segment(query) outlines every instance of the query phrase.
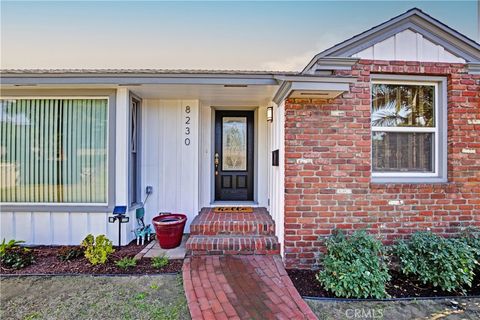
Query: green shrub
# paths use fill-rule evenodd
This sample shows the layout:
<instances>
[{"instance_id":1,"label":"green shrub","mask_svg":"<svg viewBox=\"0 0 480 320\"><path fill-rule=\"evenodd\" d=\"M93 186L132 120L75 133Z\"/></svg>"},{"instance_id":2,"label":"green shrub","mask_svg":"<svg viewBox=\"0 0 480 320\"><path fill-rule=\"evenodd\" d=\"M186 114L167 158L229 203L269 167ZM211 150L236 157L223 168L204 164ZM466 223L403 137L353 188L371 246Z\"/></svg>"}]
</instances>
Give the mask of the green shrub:
<instances>
[{"instance_id":1,"label":"green shrub","mask_svg":"<svg viewBox=\"0 0 480 320\"><path fill-rule=\"evenodd\" d=\"M154 257L152 259L152 266L155 268L161 268L167 265L169 261L168 257L164 255L160 255L162 256Z\"/></svg>"},{"instance_id":2,"label":"green shrub","mask_svg":"<svg viewBox=\"0 0 480 320\"><path fill-rule=\"evenodd\" d=\"M337 297L356 298L384 298L388 296L384 285L391 279L386 264L383 258L384 252L384 248L381 242L364 231L357 231L348 237L341 232L336 233L326 240L326 245L327 251L323 261L323 270L319 272L316 277L327 290L333 292Z\"/></svg>"},{"instance_id":3,"label":"green shrub","mask_svg":"<svg viewBox=\"0 0 480 320\"><path fill-rule=\"evenodd\" d=\"M88 261L93 265L101 264L105 264L107 260L109 255L115 251L113 248L112 242L104 235L98 235L95 239L93 235L89 234L82 242L81 246L84 250L84 254Z\"/></svg>"},{"instance_id":4,"label":"green shrub","mask_svg":"<svg viewBox=\"0 0 480 320\"><path fill-rule=\"evenodd\" d=\"M472 228L467 228L462 234L460 239L464 242L470 246L475 249L477 258L477 260L480 259L480 230L479 230Z\"/></svg>"},{"instance_id":5,"label":"green shrub","mask_svg":"<svg viewBox=\"0 0 480 320\"><path fill-rule=\"evenodd\" d=\"M116 266L117 266L122 269L127 269L133 267L135 267L137 263L137 260L133 257L125 257L120 259L115 262Z\"/></svg>"},{"instance_id":6,"label":"green shrub","mask_svg":"<svg viewBox=\"0 0 480 320\"><path fill-rule=\"evenodd\" d=\"M8 268L20 269L32 264L34 261L34 256L32 250L25 248L19 246L19 244L24 243L24 241L17 241L13 239L7 242L4 238L0 246L0 261L2 265Z\"/></svg>"},{"instance_id":7,"label":"green shrub","mask_svg":"<svg viewBox=\"0 0 480 320\"><path fill-rule=\"evenodd\" d=\"M65 246L60 248L57 254L57 258L62 261L70 261L78 258L84 255L84 251L81 247L77 247Z\"/></svg>"},{"instance_id":8,"label":"green shrub","mask_svg":"<svg viewBox=\"0 0 480 320\"><path fill-rule=\"evenodd\" d=\"M475 258L475 250L460 239L449 239L438 236L430 232L423 231L414 233L408 241L401 240L393 249L394 254L399 258L401 272L406 275L412 275L423 283L438 287L446 291L453 291L462 290L466 286L471 286L474 275L474 269L477 262Z\"/></svg>"}]
</instances>

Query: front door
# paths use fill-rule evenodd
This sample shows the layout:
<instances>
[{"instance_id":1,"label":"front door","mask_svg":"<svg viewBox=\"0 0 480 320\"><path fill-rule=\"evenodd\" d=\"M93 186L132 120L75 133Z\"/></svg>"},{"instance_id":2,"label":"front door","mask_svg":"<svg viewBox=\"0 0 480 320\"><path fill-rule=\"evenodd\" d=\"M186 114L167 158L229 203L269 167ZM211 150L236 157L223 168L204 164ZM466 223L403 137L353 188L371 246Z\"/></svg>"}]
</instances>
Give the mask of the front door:
<instances>
[{"instance_id":1,"label":"front door","mask_svg":"<svg viewBox=\"0 0 480 320\"><path fill-rule=\"evenodd\" d=\"M215 120L215 147L214 162L215 168L214 172L215 176L215 201L253 201L254 147L254 115L253 111L216 111Z\"/></svg>"}]
</instances>

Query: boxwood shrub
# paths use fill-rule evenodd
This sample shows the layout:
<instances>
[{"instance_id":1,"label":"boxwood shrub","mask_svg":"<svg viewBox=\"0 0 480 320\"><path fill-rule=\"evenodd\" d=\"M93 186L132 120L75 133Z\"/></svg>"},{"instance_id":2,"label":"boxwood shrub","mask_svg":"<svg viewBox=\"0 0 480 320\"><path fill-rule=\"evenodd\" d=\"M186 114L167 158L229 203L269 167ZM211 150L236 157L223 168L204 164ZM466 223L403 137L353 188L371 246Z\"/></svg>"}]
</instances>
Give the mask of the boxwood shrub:
<instances>
[{"instance_id":1,"label":"boxwood shrub","mask_svg":"<svg viewBox=\"0 0 480 320\"><path fill-rule=\"evenodd\" d=\"M326 247L327 251L323 259L323 269L316 276L325 289L334 293L337 297L352 298L383 298L388 297L385 286L390 279L387 266L384 260L384 248L381 242L365 231L357 231L348 236L341 232L337 232L326 240Z\"/></svg>"},{"instance_id":2,"label":"boxwood shrub","mask_svg":"<svg viewBox=\"0 0 480 320\"><path fill-rule=\"evenodd\" d=\"M476 250L465 241L461 239L446 238L436 235L429 231L421 231L413 234L409 240L401 240L393 248L394 254L399 258L400 270L403 274L414 277L423 283L438 287L445 291L464 291L465 286L471 286L474 276L474 270L478 262L476 260Z\"/></svg>"}]
</instances>

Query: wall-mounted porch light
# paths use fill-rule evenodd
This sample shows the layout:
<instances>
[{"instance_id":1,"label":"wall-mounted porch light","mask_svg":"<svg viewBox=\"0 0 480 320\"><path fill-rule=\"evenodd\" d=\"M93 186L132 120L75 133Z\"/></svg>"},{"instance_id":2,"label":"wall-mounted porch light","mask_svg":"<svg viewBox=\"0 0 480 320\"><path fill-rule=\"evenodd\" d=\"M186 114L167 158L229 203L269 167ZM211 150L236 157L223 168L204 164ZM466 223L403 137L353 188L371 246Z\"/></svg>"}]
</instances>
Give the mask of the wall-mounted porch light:
<instances>
[{"instance_id":1,"label":"wall-mounted porch light","mask_svg":"<svg viewBox=\"0 0 480 320\"><path fill-rule=\"evenodd\" d=\"M267 122L273 122L273 106L269 106L271 107L267 107Z\"/></svg>"}]
</instances>

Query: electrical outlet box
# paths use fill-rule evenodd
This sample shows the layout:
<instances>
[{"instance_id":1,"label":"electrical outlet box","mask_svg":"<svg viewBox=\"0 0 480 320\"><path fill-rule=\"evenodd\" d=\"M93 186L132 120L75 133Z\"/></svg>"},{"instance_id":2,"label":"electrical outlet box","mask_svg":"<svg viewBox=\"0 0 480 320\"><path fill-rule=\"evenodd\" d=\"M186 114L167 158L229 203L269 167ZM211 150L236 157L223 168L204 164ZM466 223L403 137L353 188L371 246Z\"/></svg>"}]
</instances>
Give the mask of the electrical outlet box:
<instances>
[{"instance_id":1,"label":"electrical outlet box","mask_svg":"<svg viewBox=\"0 0 480 320\"><path fill-rule=\"evenodd\" d=\"M153 186L147 186L146 189L146 194L149 195L153 193Z\"/></svg>"}]
</instances>

